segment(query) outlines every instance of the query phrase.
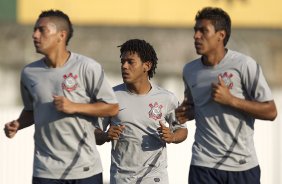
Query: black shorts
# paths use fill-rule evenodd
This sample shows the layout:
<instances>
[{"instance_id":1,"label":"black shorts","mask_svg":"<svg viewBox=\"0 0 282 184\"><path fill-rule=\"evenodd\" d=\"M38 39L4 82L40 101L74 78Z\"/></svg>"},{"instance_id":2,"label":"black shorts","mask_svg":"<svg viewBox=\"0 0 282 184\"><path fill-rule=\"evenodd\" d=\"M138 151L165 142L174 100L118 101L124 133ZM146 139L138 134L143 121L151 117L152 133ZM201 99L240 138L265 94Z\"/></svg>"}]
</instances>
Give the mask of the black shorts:
<instances>
[{"instance_id":1,"label":"black shorts","mask_svg":"<svg viewBox=\"0 0 282 184\"><path fill-rule=\"evenodd\" d=\"M71 180L63 179L51 179L43 178L33 177L32 184L103 184L103 180L102 173L100 173L98 174L88 178L80 179L69 179Z\"/></svg>"},{"instance_id":2,"label":"black shorts","mask_svg":"<svg viewBox=\"0 0 282 184\"><path fill-rule=\"evenodd\" d=\"M260 168L261 167L257 166L248 170L242 171L225 171L212 168L203 167L199 166L195 166L191 165L190 167L189 176L189 184L260 184Z\"/></svg>"}]
</instances>

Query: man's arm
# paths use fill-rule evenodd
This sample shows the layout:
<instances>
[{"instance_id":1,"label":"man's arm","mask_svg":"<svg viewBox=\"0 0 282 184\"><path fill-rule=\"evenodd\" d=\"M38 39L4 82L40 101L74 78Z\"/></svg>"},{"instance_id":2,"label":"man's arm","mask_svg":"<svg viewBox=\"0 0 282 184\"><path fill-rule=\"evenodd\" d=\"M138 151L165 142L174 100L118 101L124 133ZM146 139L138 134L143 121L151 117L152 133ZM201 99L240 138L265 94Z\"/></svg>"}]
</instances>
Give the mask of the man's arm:
<instances>
[{"instance_id":1,"label":"man's arm","mask_svg":"<svg viewBox=\"0 0 282 184\"><path fill-rule=\"evenodd\" d=\"M17 132L17 131L30 126L34 124L34 120L33 111L29 111L23 110L22 111L19 118L16 120L14 120L5 124L4 130L7 137L9 138L13 138Z\"/></svg>"},{"instance_id":2,"label":"man's arm","mask_svg":"<svg viewBox=\"0 0 282 184\"><path fill-rule=\"evenodd\" d=\"M65 97L61 96L53 96L54 100L54 104L57 110L63 112L67 114L74 114L76 113L89 116L93 116L104 117L113 116L117 115L119 108L118 104L110 104L103 102L97 102L88 104L76 103L72 102Z\"/></svg>"},{"instance_id":3,"label":"man's arm","mask_svg":"<svg viewBox=\"0 0 282 184\"><path fill-rule=\"evenodd\" d=\"M253 117L257 119L265 120L269 120L272 121L276 119L277 113L276 107L274 101L260 102L245 100L237 98L233 96L230 101L229 105L244 112L249 114Z\"/></svg>"},{"instance_id":4,"label":"man's arm","mask_svg":"<svg viewBox=\"0 0 282 184\"><path fill-rule=\"evenodd\" d=\"M218 81L220 81L216 84L212 83L212 98L217 102L224 105L227 105L242 111L243 112L249 114L253 117L257 119L266 120L271 120L271 121L275 120L275 119L277 115L277 111L276 106L274 101L260 102L241 99L236 97L231 94L227 86L225 85L223 80L219 76Z\"/></svg>"},{"instance_id":5,"label":"man's arm","mask_svg":"<svg viewBox=\"0 0 282 184\"><path fill-rule=\"evenodd\" d=\"M194 112L194 103L192 99L192 96L190 90L187 89L184 94L184 99L182 103L179 107L175 109L175 115L178 121L182 124L188 121L194 120L195 113Z\"/></svg>"},{"instance_id":6,"label":"man's arm","mask_svg":"<svg viewBox=\"0 0 282 184\"><path fill-rule=\"evenodd\" d=\"M110 137L109 139L107 132L105 132L102 130L98 128L95 128L94 132L95 136L96 142L97 145L101 145L105 143L105 142L109 142L110 141Z\"/></svg>"},{"instance_id":7,"label":"man's arm","mask_svg":"<svg viewBox=\"0 0 282 184\"><path fill-rule=\"evenodd\" d=\"M120 135L124 129L126 127L123 125L110 125L110 126L107 132L105 132L102 130L98 128L96 128L94 132L96 140L96 144L99 145L101 145L112 140L118 140Z\"/></svg>"},{"instance_id":8,"label":"man's arm","mask_svg":"<svg viewBox=\"0 0 282 184\"><path fill-rule=\"evenodd\" d=\"M187 137L188 133L188 132L187 128L181 128L177 129L173 132L160 121L160 123L159 121L160 127L158 129L159 132L162 140L163 140L167 143L175 143L175 144L183 142Z\"/></svg>"}]
</instances>

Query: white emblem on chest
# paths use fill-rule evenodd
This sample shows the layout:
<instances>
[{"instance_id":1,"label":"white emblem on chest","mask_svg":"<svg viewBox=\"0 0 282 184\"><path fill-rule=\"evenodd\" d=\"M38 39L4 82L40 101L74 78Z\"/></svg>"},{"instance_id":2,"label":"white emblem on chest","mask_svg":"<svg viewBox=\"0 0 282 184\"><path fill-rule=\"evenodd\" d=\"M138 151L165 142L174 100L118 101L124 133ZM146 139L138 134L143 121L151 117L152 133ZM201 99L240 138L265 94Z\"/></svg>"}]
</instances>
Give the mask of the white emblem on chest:
<instances>
[{"instance_id":1,"label":"white emblem on chest","mask_svg":"<svg viewBox=\"0 0 282 184\"><path fill-rule=\"evenodd\" d=\"M220 75L226 86L230 89L232 89L233 85L232 79L233 75L234 74L230 73L229 74L226 72L223 73L225 74L220 74Z\"/></svg>"},{"instance_id":2,"label":"white emblem on chest","mask_svg":"<svg viewBox=\"0 0 282 184\"><path fill-rule=\"evenodd\" d=\"M76 89L78 84L76 80L77 79L77 75L73 75L72 73L67 74L69 75L65 75L63 76L64 80L62 84L62 88L67 91L70 92Z\"/></svg>"},{"instance_id":3,"label":"white emblem on chest","mask_svg":"<svg viewBox=\"0 0 282 184\"><path fill-rule=\"evenodd\" d=\"M155 120L160 119L161 119L162 115L162 112L161 111L163 106L158 104L156 101L154 104L150 103L149 106L151 109L149 112L149 118L151 118Z\"/></svg>"}]
</instances>

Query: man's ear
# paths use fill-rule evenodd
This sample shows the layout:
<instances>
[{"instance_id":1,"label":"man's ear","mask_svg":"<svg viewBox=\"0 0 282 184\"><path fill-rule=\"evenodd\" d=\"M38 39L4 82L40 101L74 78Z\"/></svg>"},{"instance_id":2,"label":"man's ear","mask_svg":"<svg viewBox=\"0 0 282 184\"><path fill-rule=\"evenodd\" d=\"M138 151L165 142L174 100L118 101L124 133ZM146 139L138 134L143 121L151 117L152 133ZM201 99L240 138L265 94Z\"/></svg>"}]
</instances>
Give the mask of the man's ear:
<instances>
[{"instance_id":1,"label":"man's ear","mask_svg":"<svg viewBox=\"0 0 282 184\"><path fill-rule=\"evenodd\" d=\"M152 63L150 61L146 61L145 63L144 61L144 72L148 72L151 68L152 67Z\"/></svg>"},{"instance_id":2,"label":"man's ear","mask_svg":"<svg viewBox=\"0 0 282 184\"><path fill-rule=\"evenodd\" d=\"M222 41L224 40L226 36L226 32L224 30L220 30L219 32L218 30L219 38L218 37L219 41L223 40Z\"/></svg>"},{"instance_id":3,"label":"man's ear","mask_svg":"<svg viewBox=\"0 0 282 184\"><path fill-rule=\"evenodd\" d=\"M67 31L63 30L61 32L60 30L59 36L59 40L60 42L63 41L66 43L67 37Z\"/></svg>"}]
</instances>

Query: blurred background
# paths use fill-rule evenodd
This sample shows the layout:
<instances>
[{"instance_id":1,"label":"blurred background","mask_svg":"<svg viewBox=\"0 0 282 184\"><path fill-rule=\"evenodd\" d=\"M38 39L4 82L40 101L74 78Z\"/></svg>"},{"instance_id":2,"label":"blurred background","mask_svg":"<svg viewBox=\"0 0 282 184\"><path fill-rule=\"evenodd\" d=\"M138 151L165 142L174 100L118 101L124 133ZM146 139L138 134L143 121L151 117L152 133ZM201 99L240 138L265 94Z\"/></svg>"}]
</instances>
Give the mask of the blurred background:
<instances>
[{"instance_id":1,"label":"blurred background","mask_svg":"<svg viewBox=\"0 0 282 184\"><path fill-rule=\"evenodd\" d=\"M34 23L42 10L59 9L68 14L74 26L74 35L69 44L70 50L93 58L102 64L110 81L113 86L122 82L120 75L119 45L132 38L144 39L153 45L158 55L159 61L156 75L152 81L175 93L181 102L183 98L182 67L188 62L198 57L195 53L193 42L193 34L194 18L198 10L206 6L218 6L228 12L232 20L232 34L227 47L251 56L262 66L265 77L272 89L278 110L278 118L273 122L257 121L255 127L255 142L262 173L261 184L282 184L282 140L281 133L282 127L281 123L282 93L282 59L282 1L272 0L265 1L261 0L198 0L194 1L182 0L98 0L83 0L79 1L71 0L0 0L0 82L2 90L0 90L0 126L18 117L22 107L19 89L19 78L22 67L27 64L43 56L35 53L31 37ZM33 136L34 126L19 132L15 138L10 140L5 137L3 131L0 131L0 184L30 184L32 175L33 151ZM171 184L187 184L188 176L195 125L193 121L188 123L189 134L186 141L177 145L168 145L168 171ZM104 169L104 183L109 183L110 149L110 143L99 147Z\"/></svg>"}]
</instances>

